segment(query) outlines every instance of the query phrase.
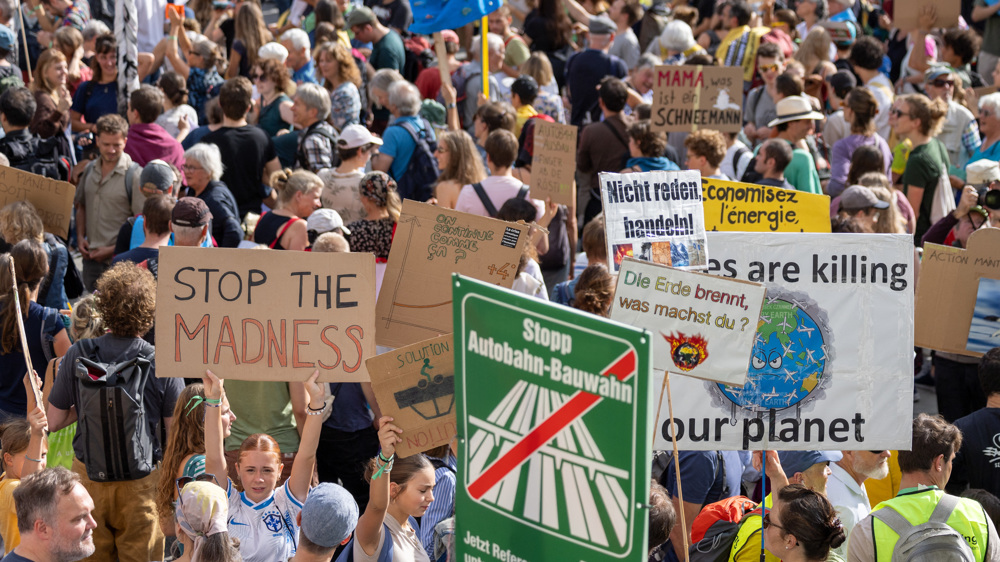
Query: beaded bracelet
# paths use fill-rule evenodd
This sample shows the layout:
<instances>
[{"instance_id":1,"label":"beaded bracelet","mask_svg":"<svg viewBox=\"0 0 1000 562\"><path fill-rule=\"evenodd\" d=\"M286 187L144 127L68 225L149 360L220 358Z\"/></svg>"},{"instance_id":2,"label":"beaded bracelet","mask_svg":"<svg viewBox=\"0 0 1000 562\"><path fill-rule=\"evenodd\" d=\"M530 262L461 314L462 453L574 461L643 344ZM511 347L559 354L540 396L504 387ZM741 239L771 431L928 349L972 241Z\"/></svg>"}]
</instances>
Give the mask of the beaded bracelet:
<instances>
[{"instance_id":1,"label":"beaded bracelet","mask_svg":"<svg viewBox=\"0 0 1000 562\"><path fill-rule=\"evenodd\" d=\"M374 474L372 478L374 480L379 478L383 473L388 474L391 472L394 462L395 455L391 455L393 456L387 461L379 466L377 471ZM379 458L381 458L381 451L379 454ZM375 462L378 464L378 461Z\"/></svg>"}]
</instances>

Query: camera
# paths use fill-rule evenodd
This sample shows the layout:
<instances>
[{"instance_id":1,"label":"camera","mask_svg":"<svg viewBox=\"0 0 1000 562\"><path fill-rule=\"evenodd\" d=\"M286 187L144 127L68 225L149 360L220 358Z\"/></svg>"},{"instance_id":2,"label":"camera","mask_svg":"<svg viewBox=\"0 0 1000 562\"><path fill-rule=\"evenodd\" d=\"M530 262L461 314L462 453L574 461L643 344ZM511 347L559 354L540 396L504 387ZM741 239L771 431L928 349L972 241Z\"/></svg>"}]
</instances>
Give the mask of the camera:
<instances>
[{"instance_id":1,"label":"camera","mask_svg":"<svg viewBox=\"0 0 1000 562\"><path fill-rule=\"evenodd\" d=\"M1000 190L990 190L988 186L984 186L977 189L979 197L978 200L978 205L990 210L995 211L1000 210Z\"/></svg>"}]
</instances>

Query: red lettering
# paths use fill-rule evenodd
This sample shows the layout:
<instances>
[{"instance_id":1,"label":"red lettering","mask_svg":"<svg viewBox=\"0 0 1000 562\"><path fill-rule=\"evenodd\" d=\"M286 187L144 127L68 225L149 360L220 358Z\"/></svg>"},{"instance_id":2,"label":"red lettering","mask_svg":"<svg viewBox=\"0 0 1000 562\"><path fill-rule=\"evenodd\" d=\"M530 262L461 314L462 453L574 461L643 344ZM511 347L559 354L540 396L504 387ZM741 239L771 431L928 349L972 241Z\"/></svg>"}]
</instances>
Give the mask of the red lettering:
<instances>
[{"instance_id":1,"label":"red lettering","mask_svg":"<svg viewBox=\"0 0 1000 562\"><path fill-rule=\"evenodd\" d=\"M239 358L237 352L234 336L230 320L228 316L224 316L220 330L220 332L216 347L214 359L214 364L219 364L221 349L224 347L229 347L232 351L236 366L240 364ZM228 341L223 341L225 335L228 335Z\"/></svg>"},{"instance_id":2,"label":"red lettering","mask_svg":"<svg viewBox=\"0 0 1000 562\"><path fill-rule=\"evenodd\" d=\"M338 346L329 340L325 334L327 330L332 329L336 331L338 327L330 325L322 329L320 336L322 342L330 347L337 354L337 358L333 365L328 366L321 361L317 361L319 366L324 369L331 370L337 367L341 360L341 352Z\"/></svg>"},{"instance_id":3,"label":"red lettering","mask_svg":"<svg viewBox=\"0 0 1000 562\"><path fill-rule=\"evenodd\" d=\"M252 364L258 362L264 356L264 327L257 319L243 319L242 324L242 347L243 363ZM258 355L251 359L247 359L247 343L248 339L247 326L249 324L255 325L259 331L260 337L260 345Z\"/></svg>"},{"instance_id":4,"label":"red lettering","mask_svg":"<svg viewBox=\"0 0 1000 562\"><path fill-rule=\"evenodd\" d=\"M287 367L287 356L285 344L286 332L286 319L280 319L280 340L276 338L271 320L267 320L268 346L268 366L273 367L272 352L274 351L277 355L280 366Z\"/></svg>"},{"instance_id":5,"label":"red lettering","mask_svg":"<svg viewBox=\"0 0 1000 562\"><path fill-rule=\"evenodd\" d=\"M191 341L201 332L204 331L203 340L203 364L208 364L208 349L207 345L208 325L210 316L205 314L192 333L188 328L184 320L180 314L175 314L175 362L180 363L181 359L180 335L182 330L187 338Z\"/></svg>"},{"instance_id":6,"label":"red lettering","mask_svg":"<svg viewBox=\"0 0 1000 562\"><path fill-rule=\"evenodd\" d=\"M293 347L292 352L293 368L298 368L313 367L315 364L311 362L299 362L299 345L304 344L308 346L310 342L307 340L303 341L298 339L298 329L299 325L318 325L319 320L293 320Z\"/></svg>"},{"instance_id":7,"label":"red lettering","mask_svg":"<svg viewBox=\"0 0 1000 562\"><path fill-rule=\"evenodd\" d=\"M352 373L358 370L362 362L363 356L363 351L361 342L358 338L363 338L364 336L363 329L359 326L353 325L344 330L350 340L354 342L358 356L358 361L353 367L349 367L345 364L343 367L346 373ZM351 331L356 331L359 333L357 337Z\"/></svg>"}]
</instances>

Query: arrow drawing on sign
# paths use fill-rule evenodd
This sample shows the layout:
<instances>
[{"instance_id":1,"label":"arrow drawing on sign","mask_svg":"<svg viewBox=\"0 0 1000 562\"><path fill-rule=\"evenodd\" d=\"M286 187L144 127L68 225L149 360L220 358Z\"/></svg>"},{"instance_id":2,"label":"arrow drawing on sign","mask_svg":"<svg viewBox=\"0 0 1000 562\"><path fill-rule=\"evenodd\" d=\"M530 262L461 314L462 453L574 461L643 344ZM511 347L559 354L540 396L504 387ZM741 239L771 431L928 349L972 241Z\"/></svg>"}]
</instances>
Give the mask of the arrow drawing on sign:
<instances>
[{"instance_id":1,"label":"arrow drawing on sign","mask_svg":"<svg viewBox=\"0 0 1000 562\"><path fill-rule=\"evenodd\" d=\"M473 499L479 500L509 474L520 466L530 457L558 434L600 402L603 398L585 391L577 391L563 405L540 424L525 435L504 454L497 459L477 478L468 486L468 492ZM635 351L631 349L624 354L601 372L601 376L614 376L623 383L633 376L637 369L637 356Z\"/></svg>"}]
</instances>

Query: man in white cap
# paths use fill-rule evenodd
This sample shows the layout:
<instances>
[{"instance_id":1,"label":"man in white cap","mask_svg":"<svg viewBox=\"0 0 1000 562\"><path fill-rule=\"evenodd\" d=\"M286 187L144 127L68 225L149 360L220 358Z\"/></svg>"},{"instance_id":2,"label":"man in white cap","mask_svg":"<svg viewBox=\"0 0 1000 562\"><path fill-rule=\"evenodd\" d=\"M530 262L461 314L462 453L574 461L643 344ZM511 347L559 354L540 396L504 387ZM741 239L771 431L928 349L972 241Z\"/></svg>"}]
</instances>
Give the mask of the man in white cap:
<instances>
[{"instance_id":1,"label":"man in white cap","mask_svg":"<svg viewBox=\"0 0 1000 562\"><path fill-rule=\"evenodd\" d=\"M798 146L814 129L814 122L825 118L822 114L814 110L808 98L800 96L789 96L776 103L777 118L769 122L768 127L777 128L777 137L789 143L793 149L792 159L784 173L785 179L797 190L815 194L823 194L814 159L808 150Z\"/></svg>"},{"instance_id":2,"label":"man in white cap","mask_svg":"<svg viewBox=\"0 0 1000 562\"><path fill-rule=\"evenodd\" d=\"M298 515L300 529L298 549L290 562L330 562L338 546L347 544L356 528L359 517L359 509L357 503L348 491L337 484L321 483L309 492L306 501Z\"/></svg>"}]
</instances>

